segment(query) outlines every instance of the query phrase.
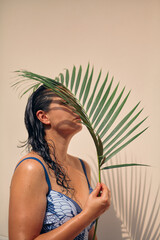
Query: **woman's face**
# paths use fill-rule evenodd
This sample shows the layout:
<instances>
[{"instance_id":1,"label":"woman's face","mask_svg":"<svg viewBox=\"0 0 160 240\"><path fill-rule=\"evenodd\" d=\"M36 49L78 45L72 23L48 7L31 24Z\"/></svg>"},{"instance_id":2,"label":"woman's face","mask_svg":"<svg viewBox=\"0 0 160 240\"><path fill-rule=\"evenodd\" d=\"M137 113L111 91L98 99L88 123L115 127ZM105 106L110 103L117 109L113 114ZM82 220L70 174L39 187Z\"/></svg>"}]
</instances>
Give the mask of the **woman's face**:
<instances>
[{"instance_id":1,"label":"woman's face","mask_svg":"<svg viewBox=\"0 0 160 240\"><path fill-rule=\"evenodd\" d=\"M49 111L46 113L48 118L50 122L50 128L64 135L69 134L73 135L74 134L78 132L82 129L82 125L80 117L73 111L73 107L70 106L66 104L66 101L61 98L57 96L52 98L54 99L53 100L51 104L50 103Z\"/></svg>"}]
</instances>

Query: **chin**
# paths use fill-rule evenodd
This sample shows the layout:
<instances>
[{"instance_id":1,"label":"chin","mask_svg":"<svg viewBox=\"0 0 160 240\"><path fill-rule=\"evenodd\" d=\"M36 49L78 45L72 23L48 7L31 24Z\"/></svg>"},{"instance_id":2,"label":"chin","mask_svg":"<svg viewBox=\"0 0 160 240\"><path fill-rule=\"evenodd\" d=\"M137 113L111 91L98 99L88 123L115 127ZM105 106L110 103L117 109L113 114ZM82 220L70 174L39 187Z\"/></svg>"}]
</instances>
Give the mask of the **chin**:
<instances>
[{"instance_id":1,"label":"chin","mask_svg":"<svg viewBox=\"0 0 160 240\"><path fill-rule=\"evenodd\" d=\"M75 134L81 131L82 129L82 124L77 124L76 127L72 128L73 135L74 134Z\"/></svg>"},{"instance_id":2,"label":"chin","mask_svg":"<svg viewBox=\"0 0 160 240\"><path fill-rule=\"evenodd\" d=\"M76 126L72 127L74 126L65 128L58 129L60 130L58 131L61 135L66 136L73 136L82 130L82 124L76 124Z\"/></svg>"},{"instance_id":3,"label":"chin","mask_svg":"<svg viewBox=\"0 0 160 240\"><path fill-rule=\"evenodd\" d=\"M81 131L82 129L82 124L78 126L77 132Z\"/></svg>"}]
</instances>

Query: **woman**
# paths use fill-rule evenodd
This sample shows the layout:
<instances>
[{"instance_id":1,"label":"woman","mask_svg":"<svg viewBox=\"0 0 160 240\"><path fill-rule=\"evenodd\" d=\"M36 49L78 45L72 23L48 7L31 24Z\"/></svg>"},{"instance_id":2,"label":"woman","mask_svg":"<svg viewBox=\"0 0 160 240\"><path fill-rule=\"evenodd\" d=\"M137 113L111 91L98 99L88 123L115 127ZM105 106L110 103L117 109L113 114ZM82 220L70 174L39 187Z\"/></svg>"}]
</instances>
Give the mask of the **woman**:
<instances>
[{"instance_id":1,"label":"woman","mask_svg":"<svg viewBox=\"0 0 160 240\"><path fill-rule=\"evenodd\" d=\"M103 184L98 183L93 191L90 186L90 170L87 163L73 156L67 154L68 145L72 137L82 129L80 117L75 113L74 109L52 91L41 86L31 95L26 106L25 117L25 122L28 133L28 140L26 145L29 147L29 153L20 160L15 169L11 184L10 195L9 220L9 240L69 240L73 239L80 240L87 239L92 240L94 229L93 223L101 214L109 208L110 204L110 192L107 187ZM101 196L98 195L101 191Z\"/></svg>"}]
</instances>

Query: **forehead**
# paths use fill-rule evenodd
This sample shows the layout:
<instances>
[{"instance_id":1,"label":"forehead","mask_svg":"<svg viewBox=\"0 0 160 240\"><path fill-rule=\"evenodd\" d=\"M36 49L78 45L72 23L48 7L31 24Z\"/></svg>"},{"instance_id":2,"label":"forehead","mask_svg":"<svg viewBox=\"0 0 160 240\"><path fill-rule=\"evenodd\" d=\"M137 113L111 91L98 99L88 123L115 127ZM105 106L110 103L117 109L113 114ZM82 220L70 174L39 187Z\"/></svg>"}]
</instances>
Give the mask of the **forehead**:
<instances>
[{"instance_id":1,"label":"forehead","mask_svg":"<svg viewBox=\"0 0 160 240\"><path fill-rule=\"evenodd\" d=\"M52 103L56 103L69 102L56 94L58 93L53 92L50 88L49 90L50 95L51 93L52 99ZM61 89L60 92L65 95L66 95L67 100L68 99L72 99L73 95L70 91L65 89L66 90L61 92ZM48 89L47 90L48 92Z\"/></svg>"},{"instance_id":2,"label":"forehead","mask_svg":"<svg viewBox=\"0 0 160 240\"><path fill-rule=\"evenodd\" d=\"M56 104L63 102L64 102L66 101L62 98L58 96L54 96L53 98L52 96L52 103L54 104L58 103Z\"/></svg>"}]
</instances>

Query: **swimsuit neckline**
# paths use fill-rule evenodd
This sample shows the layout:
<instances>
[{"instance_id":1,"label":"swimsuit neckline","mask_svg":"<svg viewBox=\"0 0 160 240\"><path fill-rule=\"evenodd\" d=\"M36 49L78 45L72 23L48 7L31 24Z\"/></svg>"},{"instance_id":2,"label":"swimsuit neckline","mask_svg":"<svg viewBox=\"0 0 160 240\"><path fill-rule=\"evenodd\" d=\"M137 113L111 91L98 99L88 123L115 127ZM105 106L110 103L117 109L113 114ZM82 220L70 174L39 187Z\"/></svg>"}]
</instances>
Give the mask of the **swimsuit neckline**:
<instances>
[{"instance_id":1,"label":"swimsuit neckline","mask_svg":"<svg viewBox=\"0 0 160 240\"><path fill-rule=\"evenodd\" d=\"M51 189L48 194L48 196L51 191L52 191L64 196L72 202L76 207L79 213L80 212L82 211L82 209L78 203L74 200L68 196L62 193L55 190Z\"/></svg>"},{"instance_id":2,"label":"swimsuit neckline","mask_svg":"<svg viewBox=\"0 0 160 240\"><path fill-rule=\"evenodd\" d=\"M58 191L51 189L47 195L49 195L49 194L51 191L56 192L56 193L64 196L72 202L76 207L79 213L80 211L81 213L82 209L78 203L74 200L68 196ZM89 194L91 189L92 188L89 188Z\"/></svg>"}]
</instances>

